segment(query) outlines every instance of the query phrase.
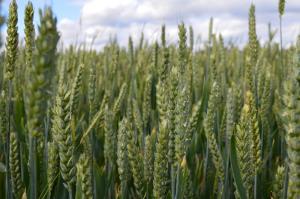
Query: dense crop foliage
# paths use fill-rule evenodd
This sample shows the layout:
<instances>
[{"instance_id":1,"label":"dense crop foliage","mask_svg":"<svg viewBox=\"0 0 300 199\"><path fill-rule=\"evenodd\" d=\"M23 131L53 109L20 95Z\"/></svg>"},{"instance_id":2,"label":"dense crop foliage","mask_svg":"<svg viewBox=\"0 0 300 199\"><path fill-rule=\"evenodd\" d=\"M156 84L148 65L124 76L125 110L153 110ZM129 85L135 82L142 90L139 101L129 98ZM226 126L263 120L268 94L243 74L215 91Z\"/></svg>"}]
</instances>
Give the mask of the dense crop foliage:
<instances>
[{"instance_id":1,"label":"dense crop foliage","mask_svg":"<svg viewBox=\"0 0 300 199\"><path fill-rule=\"evenodd\" d=\"M19 33L16 1L12 0L9 9L5 50L1 56L0 135L0 198L50 198L119 198L124 199L137 198L178 199L201 198L275 198L300 199L300 64L300 36L297 43L285 49L273 40L275 33L270 27L268 41L264 44L259 42L256 30L255 5L251 5L249 12L249 42L242 49L233 44L225 45L222 36L213 33L213 20L210 21L208 40L203 42L200 49L195 49L193 28L182 23L178 24L178 43L169 43L166 33L167 26L162 25L161 40L150 44L144 41L144 34L136 45L130 36L126 49L113 40L99 51L73 46L58 51L59 34L56 27L56 19L50 7L39 12L40 23L36 31L33 25L34 12L32 4L28 3L25 12L25 46L19 45L18 38ZM279 1L279 21L283 20L285 1ZM281 42L284 34L280 31Z\"/></svg>"}]
</instances>

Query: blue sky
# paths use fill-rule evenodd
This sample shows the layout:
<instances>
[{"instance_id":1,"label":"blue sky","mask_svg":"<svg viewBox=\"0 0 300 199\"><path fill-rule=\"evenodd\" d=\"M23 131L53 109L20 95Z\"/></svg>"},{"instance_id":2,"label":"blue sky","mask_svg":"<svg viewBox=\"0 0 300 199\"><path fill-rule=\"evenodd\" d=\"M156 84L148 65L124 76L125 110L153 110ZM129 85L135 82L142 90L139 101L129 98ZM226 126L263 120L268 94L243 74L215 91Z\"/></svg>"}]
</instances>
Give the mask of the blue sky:
<instances>
[{"instance_id":1,"label":"blue sky","mask_svg":"<svg viewBox=\"0 0 300 199\"><path fill-rule=\"evenodd\" d=\"M80 14L80 4L78 4L74 1L70 0L59 0L59 2L58 2L54 0L30 0L33 4L36 11L40 8L43 8L48 5L51 5L58 19L62 18L67 17L71 19L76 19ZM19 16L19 22L22 22L24 18L24 15L23 15L25 7L29 1L25 0L17 0ZM8 15L8 9L10 1L11 0L4 0L3 3L3 7L2 14L4 11L5 15ZM36 23L38 19L36 16ZM24 23L19 23L20 25Z\"/></svg>"},{"instance_id":2,"label":"blue sky","mask_svg":"<svg viewBox=\"0 0 300 199\"><path fill-rule=\"evenodd\" d=\"M38 24L39 20L38 11L41 7L42 10L45 6L50 5L52 5L55 14L58 20L59 21L64 18L68 18L72 20L76 20L80 14L80 5L71 0L58 0L60 1L52 0L30 0L33 4L35 11L35 24ZM20 31L24 29L24 22L23 24L24 18L24 13L25 7L28 2L27 0L17 0L18 8L19 23L19 27ZM3 13L7 16L8 16L8 11L10 0L3 0L3 9L0 11ZM22 35L22 32L19 33Z\"/></svg>"},{"instance_id":3,"label":"blue sky","mask_svg":"<svg viewBox=\"0 0 300 199\"><path fill-rule=\"evenodd\" d=\"M166 24L169 42L177 42L177 24L183 21L188 25L192 25L196 36L202 40L207 39L208 24L210 17L214 17L214 33L222 33L226 41L233 41L239 44L244 44L247 40L248 23L247 20L249 7L252 2L256 5L257 17L257 28L258 36L263 43L267 38L267 26L268 22L272 23L273 29L278 29L279 24L277 8L279 0L173 0L69 0L32 0L36 12L35 17L35 23L38 24L38 9L42 8L46 5L52 5L55 13L58 19L58 26L61 36L61 42L64 46L77 42L84 42L88 44L95 40L94 47L100 48L108 41L111 36L117 36L118 40L122 45L126 45L128 36L131 34L136 41L139 37L142 30L149 41L159 40L160 28L161 24ZM284 44L288 45L293 42L300 31L300 4L299 0L287 0L286 11L283 24ZM19 7L19 26L21 38L24 27L23 24L23 16L24 10L27 0L17 0ZM4 0L3 10L6 16L10 0Z\"/></svg>"}]
</instances>

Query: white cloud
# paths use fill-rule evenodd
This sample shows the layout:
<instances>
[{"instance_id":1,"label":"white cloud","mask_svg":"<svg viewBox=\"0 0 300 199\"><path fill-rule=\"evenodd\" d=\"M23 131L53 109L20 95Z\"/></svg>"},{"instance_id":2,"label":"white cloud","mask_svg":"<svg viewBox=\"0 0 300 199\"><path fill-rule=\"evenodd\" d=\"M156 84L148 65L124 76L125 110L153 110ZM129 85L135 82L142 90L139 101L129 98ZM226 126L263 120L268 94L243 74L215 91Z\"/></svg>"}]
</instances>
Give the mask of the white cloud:
<instances>
[{"instance_id":1,"label":"white cloud","mask_svg":"<svg viewBox=\"0 0 300 199\"><path fill-rule=\"evenodd\" d=\"M70 42L76 38L76 40L77 40L80 34L80 27L79 23L77 23L73 21L66 18L63 18L58 24L58 28L60 31L62 35L61 34L61 39L65 42L67 43Z\"/></svg>"},{"instance_id":2,"label":"white cloud","mask_svg":"<svg viewBox=\"0 0 300 199\"><path fill-rule=\"evenodd\" d=\"M274 27L278 29L278 24L277 1L271 0L249 0L245 1L237 0L228 0L224 1L216 0L199 0L197 1L191 0L102 0L68 0L71 2L82 5L81 14L81 18L77 21L73 21L66 18L59 21L58 27L62 35L62 40L66 45L77 41L91 43L96 36L96 41L97 47L103 46L109 39L113 35L117 35L119 42L123 45L127 45L128 36L131 35L137 40L143 30L146 38L152 41L159 39L160 30L161 24L166 24L168 32L168 36L169 42L177 42L177 24L183 21L188 25L193 25L196 36L200 34L203 39L207 39L208 24L210 16L214 17L214 31L222 34L226 40L233 39L243 43L247 41L248 24L247 20L249 7L252 1L256 5L257 15L257 29L259 38L266 41L267 33L267 24L270 20ZM299 31L299 26L297 21L300 17L300 5L298 0L291 0L287 2L286 11L284 18L284 28L285 42L288 43L294 40Z\"/></svg>"}]
</instances>

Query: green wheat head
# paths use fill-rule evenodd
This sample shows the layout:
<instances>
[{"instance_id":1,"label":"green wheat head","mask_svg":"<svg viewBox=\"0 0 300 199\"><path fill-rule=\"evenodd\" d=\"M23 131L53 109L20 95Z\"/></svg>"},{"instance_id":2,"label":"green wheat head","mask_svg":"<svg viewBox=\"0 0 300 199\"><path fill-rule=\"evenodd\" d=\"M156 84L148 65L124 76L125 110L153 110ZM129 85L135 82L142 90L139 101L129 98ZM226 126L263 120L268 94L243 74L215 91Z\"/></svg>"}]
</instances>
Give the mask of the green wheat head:
<instances>
[{"instance_id":1,"label":"green wheat head","mask_svg":"<svg viewBox=\"0 0 300 199\"><path fill-rule=\"evenodd\" d=\"M207 113L204 122L205 136L206 134L207 142L208 146L212 155L213 161L219 177L219 179L222 183L224 180L224 168L222 156L216 140L214 129L215 113L217 106L219 102L219 87L218 85L215 81L212 86L210 97L208 103Z\"/></svg>"},{"instance_id":2,"label":"green wheat head","mask_svg":"<svg viewBox=\"0 0 300 199\"><path fill-rule=\"evenodd\" d=\"M12 0L12 1L9 6L9 14L7 22L7 28L6 47L6 57L5 74L5 78L8 80L12 80L14 76L14 73L16 62L18 47L18 25L17 27L18 21L18 13L17 11L18 7L16 3L16 0Z\"/></svg>"},{"instance_id":3,"label":"green wheat head","mask_svg":"<svg viewBox=\"0 0 300 199\"><path fill-rule=\"evenodd\" d=\"M163 121L160 126L160 131L158 135L156 146L155 158L154 163L154 170L153 189L153 193L155 198L160 199L165 198L168 192L169 181L168 172L168 159L166 158L168 154L168 134L166 130L167 126L166 121Z\"/></svg>"},{"instance_id":4,"label":"green wheat head","mask_svg":"<svg viewBox=\"0 0 300 199\"><path fill-rule=\"evenodd\" d=\"M284 15L285 9L285 5L286 1L284 0L279 0L279 8L278 6L280 16Z\"/></svg>"},{"instance_id":5,"label":"green wheat head","mask_svg":"<svg viewBox=\"0 0 300 199\"><path fill-rule=\"evenodd\" d=\"M88 199L92 199L93 197L92 179L91 158L86 153L82 153L80 157L77 164L77 168L78 172L77 177L80 182L83 195L83 198Z\"/></svg>"},{"instance_id":6,"label":"green wheat head","mask_svg":"<svg viewBox=\"0 0 300 199\"><path fill-rule=\"evenodd\" d=\"M127 188L126 186L130 179L130 169L128 153L128 127L128 122L126 118L123 118L119 125L118 137L117 150L117 158L118 172L121 183L122 196L123 194L124 196Z\"/></svg>"},{"instance_id":7,"label":"green wheat head","mask_svg":"<svg viewBox=\"0 0 300 199\"><path fill-rule=\"evenodd\" d=\"M286 137L287 149L289 161L289 172L288 193L288 198L295 198L300 197L300 187L299 168L298 170L299 164L299 147L300 133L298 129L299 122L299 118L297 116L299 113L300 108L299 105L299 79L298 74L299 68L300 44L300 40L298 37L297 49L295 53L295 57L297 57L298 62L293 67L292 73L290 78L285 82L284 87L284 95L282 96L283 108L281 115L283 120L283 124L286 132Z\"/></svg>"},{"instance_id":8,"label":"green wheat head","mask_svg":"<svg viewBox=\"0 0 300 199\"><path fill-rule=\"evenodd\" d=\"M47 174L48 190L51 195L51 193L53 188L59 177L59 161L60 163L59 156L59 152L58 148L57 143L53 142L48 142L48 163Z\"/></svg>"},{"instance_id":9,"label":"green wheat head","mask_svg":"<svg viewBox=\"0 0 300 199\"><path fill-rule=\"evenodd\" d=\"M69 104L70 94L67 90L66 86L64 84L62 77L60 77L59 85L55 103L55 107L53 113L53 131L56 132L54 137L55 141L58 145L59 152L60 168L60 172L63 179L67 186L69 193L76 182L76 168L74 154L74 146L71 134L70 127L70 113Z\"/></svg>"},{"instance_id":10,"label":"green wheat head","mask_svg":"<svg viewBox=\"0 0 300 199\"><path fill-rule=\"evenodd\" d=\"M22 195L24 191L24 186L22 181L21 172L21 165L20 154L19 145L16 134L14 132L10 134L10 143L11 141L10 149L10 156L9 160L11 175L11 179L12 183L13 193L16 198L21 198Z\"/></svg>"}]
</instances>

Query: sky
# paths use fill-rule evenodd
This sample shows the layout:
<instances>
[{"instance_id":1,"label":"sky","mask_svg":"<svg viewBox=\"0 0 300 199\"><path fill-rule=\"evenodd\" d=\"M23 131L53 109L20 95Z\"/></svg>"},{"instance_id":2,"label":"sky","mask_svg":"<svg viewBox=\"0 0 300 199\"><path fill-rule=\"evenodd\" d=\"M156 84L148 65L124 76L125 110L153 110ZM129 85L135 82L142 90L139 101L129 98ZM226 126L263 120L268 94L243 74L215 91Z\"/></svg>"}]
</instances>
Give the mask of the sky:
<instances>
[{"instance_id":1,"label":"sky","mask_svg":"<svg viewBox=\"0 0 300 199\"><path fill-rule=\"evenodd\" d=\"M95 48L100 49L113 37L117 37L119 43L124 46L127 46L128 37L131 35L134 41L138 41L142 31L148 41L152 42L160 39L160 29L162 24L166 24L167 34L167 41L170 43L176 43L178 39L177 32L177 27L179 23L183 22L188 26L193 26L196 40L196 45L202 41L207 39L209 19L214 17L214 33L221 33L227 42L231 41L239 45L244 45L247 41L248 25L248 11L252 2L256 7L257 33L261 42L265 42L268 37L268 23L271 23L273 30L279 30L278 0L32 0L35 10L35 23L37 26L39 22L38 15L38 9L43 8L47 5L52 5L55 14L58 20L57 26L61 36L61 45L66 46L76 43L85 43ZM283 17L283 41L285 46L294 43L300 31L300 0L286 0L286 11ZM19 15L19 25L20 36L23 37L24 23L23 25L25 7L28 1L26 0L17 0ZM10 0L4 0L2 12L7 16L8 8ZM275 40L279 41L279 34L276 34ZM3 33L5 37L5 27Z\"/></svg>"}]
</instances>

